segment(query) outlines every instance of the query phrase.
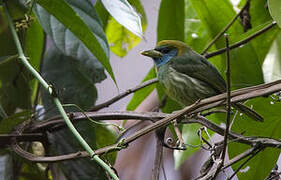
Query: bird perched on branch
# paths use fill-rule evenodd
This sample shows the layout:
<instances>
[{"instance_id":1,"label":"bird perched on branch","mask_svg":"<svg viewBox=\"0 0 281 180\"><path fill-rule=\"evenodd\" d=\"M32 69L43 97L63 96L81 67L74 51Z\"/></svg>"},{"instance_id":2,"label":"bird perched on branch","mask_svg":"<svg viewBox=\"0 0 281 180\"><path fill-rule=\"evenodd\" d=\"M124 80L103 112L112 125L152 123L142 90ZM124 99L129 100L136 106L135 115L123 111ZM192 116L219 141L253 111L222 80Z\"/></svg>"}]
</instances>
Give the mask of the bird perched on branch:
<instances>
[{"instance_id":1,"label":"bird perched on branch","mask_svg":"<svg viewBox=\"0 0 281 180\"><path fill-rule=\"evenodd\" d=\"M145 56L151 57L154 61L157 70L157 74L159 81L163 86L167 95L174 100L183 105L186 106L190 105L196 102L197 100L206 98L226 92L226 85L224 80L216 68L204 57L200 55L194 51L184 43L180 41L172 40L164 40L159 42L155 48L151 50L143 51L141 54ZM240 103L232 104L234 107L254 120L263 121L263 117L262 117L254 111L246 106Z\"/></svg>"}]
</instances>

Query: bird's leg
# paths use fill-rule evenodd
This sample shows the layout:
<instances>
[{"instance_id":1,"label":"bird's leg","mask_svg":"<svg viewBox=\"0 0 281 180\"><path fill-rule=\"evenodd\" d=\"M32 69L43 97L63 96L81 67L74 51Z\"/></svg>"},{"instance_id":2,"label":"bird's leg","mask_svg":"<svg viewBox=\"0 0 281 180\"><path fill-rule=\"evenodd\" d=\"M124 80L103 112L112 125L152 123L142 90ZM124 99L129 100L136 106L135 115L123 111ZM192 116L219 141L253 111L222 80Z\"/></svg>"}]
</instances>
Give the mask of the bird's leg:
<instances>
[{"instance_id":1,"label":"bird's leg","mask_svg":"<svg viewBox=\"0 0 281 180\"><path fill-rule=\"evenodd\" d=\"M184 140L183 140L181 132L178 126L177 120L174 120L173 123L174 128L179 142L178 144L177 142L178 148L182 149L180 150L185 150L186 148L185 143L184 145Z\"/></svg>"}]
</instances>

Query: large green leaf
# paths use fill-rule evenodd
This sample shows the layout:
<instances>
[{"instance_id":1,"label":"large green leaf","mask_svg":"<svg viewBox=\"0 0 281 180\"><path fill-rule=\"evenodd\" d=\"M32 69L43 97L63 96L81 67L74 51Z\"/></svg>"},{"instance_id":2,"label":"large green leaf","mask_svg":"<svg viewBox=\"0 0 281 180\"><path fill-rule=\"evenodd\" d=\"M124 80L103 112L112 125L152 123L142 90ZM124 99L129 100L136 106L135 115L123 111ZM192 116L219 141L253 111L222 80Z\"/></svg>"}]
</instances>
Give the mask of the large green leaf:
<instances>
[{"instance_id":1,"label":"large green leaf","mask_svg":"<svg viewBox=\"0 0 281 180\"><path fill-rule=\"evenodd\" d=\"M230 52L231 72L231 80L233 85L234 83L235 88L248 86L251 85L263 83L263 77L261 65L258 60L258 56L255 52L253 47L249 44L245 44L244 46L233 50ZM209 1L199 0L190 0L192 3L192 5L201 21L204 25L207 30L209 35L214 38L231 20L236 14L231 4L228 0L224 1L214 0ZM230 36L238 36L243 33L243 29L241 25L236 21L227 32ZM221 63L216 63L221 73L225 73L225 56L221 54ZM215 44L216 48L221 48L225 46L224 38L220 38Z\"/></svg>"},{"instance_id":2,"label":"large green leaf","mask_svg":"<svg viewBox=\"0 0 281 180\"><path fill-rule=\"evenodd\" d=\"M67 3L62 0L37 0L36 13L44 30L51 36L57 46L64 54L82 61L89 66L89 73L91 73L93 77L100 81L105 78L101 74L101 70L97 71L97 69L102 69L96 60L98 60L108 72L115 82L115 78L112 69L109 63L109 48L99 19L90 1L86 0L82 1L72 0L68 0Z\"/></svg>"},{"instance_id":3,"label":"large green leaf","mask_svg":"<svg viewBox=\"0 0 281 180\"><path fill-rule=\"evenodd\" d=\"M184 31L185 37L185 41L187 45L197 52L200 53L206 45L210 39L209 34L208 36L207 30L202 23L198 17L196 13L191 4L190 0L185 0L185 28L184 26L185 33Z\"/></svg>"},{"instance_id":4,"label":"large green leaf","mask_svg":"<svg viewBox=\"0 0 281 180\"><path fill-rule=\"evenodd\" d=\"M100 0L95 3L95 8L97 12L98 13L100 18L102 22L103 30L104 28L104 31L107 26L110 15L109 14L103 5Z\"/></svg>"},{"instance_id":5,"label":"large green leaf","mask_svg":"<svg viewBox=\"0 0 281 180\"><path fill-rule=\"evenodd\" d=\"M134 93L133 97L132 98L128 104L127 106L127 110L131 110L131 111L136 109L143 101L155 88L156 87L155 84L153 84L151 85L146 87ZM148 80L152 79L156 77L155 69L153 67L148 73L145 78L144 78L142 82L144 82Z\"/></svg>"},{"instance_id":6,"label":"large green leaf","mask_svg":"<svg viewBox=\"0 0 281 180\"><path fill-rule=\"evenodd\" d=\"M281 28L281 12L280 14L281 10L281 1L279 0L268 0L268 5L270 12L270 13L272 17L277 23L280 28Z\"/></svg>"},{"instance_id":7,"label":"large green leaf","mask_svg":"<svg viewBox=\"0 0 281 180\"><path fill-rule=\"evenodd\" d=\"M270 137L280 139L281 135L280 129L281 127L280 114L281 102L275 101L270 97L266 98L258 98L247 102L247 105L253 106L254 110L261 114L264 118L265 121L262 123L250 120L243 115L236 118L232 130L239 133L243 133L243 135L248 136ZM270 172L275 165L277 161L279 156L280 150L276 149L269 148L259 154L246 165L245 164L244 168L248 166L249 171L243 172L238 172L238 176L240 180L247 179L264 179ZM229 148L229 154L231 158L240 153L251 147L237 143L230 143ZM233 169L237 168L240 163L233 165Z\"/></svg>"},{"instance_id":8,"label":"large green leaf","mask_svg":"<svg viewBox=\"0 0 281 180\"><path fill-rule=\"evenodd\" d=\"M184 0L172 1L174 0L165 0L161 1L158 18L157 31L157 40L158 42L162 40L169 39L179 40L184 41L185 34L184 33L184 21L185 17L184 6Z\"/></svg>"},{"instance_id":9,"label":"large green leaf","mask_svg":"<svg viewBox=\"0 0 281 180\"><path fill-rule=\"evenodd\" d=\"M143 36L141 21L141 19L140 17L133 7L129 4L127 0L101 0L104 6L114 19L133 33L138 36L142 38Z\"/></svg>"},{"instance_id":10,"label":"large green leaf","mask_svg":"<svg viewBox=\"0 0 281 180\"><path fill-rule=\"evenodd\" d=\"M42 72L42 76L49 82L53 85L56 90L59 97L63 104L68 103L79 105L78 106L85 110L93 106L97 98L97 91L95 86L95 82L87 72L84 64L68 56L62 54L58 48L52 47L47 51L46 56L44 60ZM52 99L48 93L44 90L42 91L44 108L47 109L54 107ZM73 109L77 111L77 109L73 108L66 108L69 109ZM53 110L57 111L55 107Z\"/></svg>"},{"instance_id":11,"label":"large green leaf","mask_svg":"<svg viewBox=\"0 0 281 180\"><path fill-rule=\"evenodd\" d=\"M123 26L116 21L113 17L110 17L106 28L106 35L108 39L110 46L111 51L115 54L121 57L122 57L128 54L127 53L141 41L141 38L140 38L132 33ZM142 22L142 26L144 30L145 31L147 23L146 16L142 5L140 1L138 0L130 0L132 1L128 1L136 8L136 11L140 13Z\"/></svg>"}]
</instances>

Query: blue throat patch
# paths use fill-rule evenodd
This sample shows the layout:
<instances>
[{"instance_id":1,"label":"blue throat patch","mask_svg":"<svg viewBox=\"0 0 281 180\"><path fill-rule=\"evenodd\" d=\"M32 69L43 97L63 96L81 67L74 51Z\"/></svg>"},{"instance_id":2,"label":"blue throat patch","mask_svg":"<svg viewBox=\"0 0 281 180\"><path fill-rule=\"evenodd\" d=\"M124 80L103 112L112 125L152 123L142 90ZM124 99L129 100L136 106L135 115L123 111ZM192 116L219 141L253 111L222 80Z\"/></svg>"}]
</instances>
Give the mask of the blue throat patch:
<instances>
[{"instance_id":1,"label":"blue throat patch","mask_svg":"<svg viewBox=\"0 0 281 180\"><path fill-rule=\"evenodd\" d=\"M172 49L172 50L165 54L162 54L164 55L160 58L153 58L154 61L157 67L161 66L161 65L165 64L171 60L171 59L177 55L178 50L176 49Z\"/></svg>"}]
</instances>

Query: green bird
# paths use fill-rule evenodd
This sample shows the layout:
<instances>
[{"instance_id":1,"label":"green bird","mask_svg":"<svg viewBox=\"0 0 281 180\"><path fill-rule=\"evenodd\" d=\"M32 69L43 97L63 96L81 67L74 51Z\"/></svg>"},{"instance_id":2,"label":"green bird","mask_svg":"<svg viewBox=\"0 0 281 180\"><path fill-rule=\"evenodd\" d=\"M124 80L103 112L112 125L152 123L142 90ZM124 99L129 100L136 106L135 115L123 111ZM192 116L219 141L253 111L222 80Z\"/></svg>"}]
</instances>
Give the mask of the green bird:
<instances>
[{"instance_id":1,"label":"green bird","mask_svg":"<svg viewBox=\"0 0 281 180\"><path fill-rule=\"evenodd\" d=\"M145 56L151 57L154 61L156 68L159 81L163 86L167 95L172 99L184 106L190 105L196 102L197 100L206 98L220 94L226 92L226 86L225 82L223 78L216 68L204 57L194 51L184 43L180 41L172 40L163 40L157 44L156 48L142 52L141 54ZM256 112L240 103L236 103L232 105L241 111L254 120L263 121L263 117L256 113Z\"/></svg>"}]
</instances>

